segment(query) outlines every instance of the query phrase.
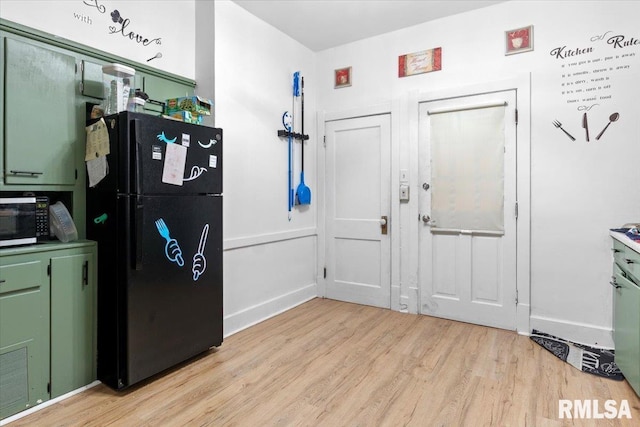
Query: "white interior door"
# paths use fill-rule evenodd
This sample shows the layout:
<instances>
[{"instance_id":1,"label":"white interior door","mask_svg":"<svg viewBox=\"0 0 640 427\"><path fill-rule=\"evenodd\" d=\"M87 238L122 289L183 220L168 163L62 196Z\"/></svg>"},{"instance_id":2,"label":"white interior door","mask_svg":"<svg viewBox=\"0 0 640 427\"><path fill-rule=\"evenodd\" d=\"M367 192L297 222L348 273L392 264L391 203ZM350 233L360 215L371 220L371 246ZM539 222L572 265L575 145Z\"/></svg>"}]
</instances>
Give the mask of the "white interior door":
<instances>
[{"instance_id":1,"label":"white interior door","mask_svg":"<svg viewBox=\"0 0 640 427\"><path fill-rule=\"evenodd\" d=\"M487 94L470 95L421 103L419 110L419 140L420 214L419 249L420 313L506 329L516 330L517 285L516 280L516 96L513 90Z\"/></svg>"},{"instance_id":2,"label":"white interior door","mask_svg":"<svg viewBox=\"0 0 640 427\"><path fill-rule=\"evenodd\" d=\"M381 307L390 308L390 238L389 234L390 190L390 115L378 115L325 122L326 153L326 297L339 300Z\"/></svg>"}]
</instances>

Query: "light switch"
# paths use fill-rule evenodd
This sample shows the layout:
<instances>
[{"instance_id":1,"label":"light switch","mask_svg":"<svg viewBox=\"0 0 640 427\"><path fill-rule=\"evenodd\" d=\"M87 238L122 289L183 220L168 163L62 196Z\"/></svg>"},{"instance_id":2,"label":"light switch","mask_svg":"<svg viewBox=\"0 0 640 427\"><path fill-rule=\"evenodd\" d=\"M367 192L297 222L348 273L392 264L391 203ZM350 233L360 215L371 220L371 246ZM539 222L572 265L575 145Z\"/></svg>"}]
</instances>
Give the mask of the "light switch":
<instances>
[{"instance_id":1,"label":"light switch","mask_svg":"<svg viewBox=\"0 0 640 427\"><path fill-rule=\"evenodd\" d=\"M400 201L409 201L409 194L410 192L409 185L403 184L401 185L400 186Z\"/></svg>"}]
</instances>

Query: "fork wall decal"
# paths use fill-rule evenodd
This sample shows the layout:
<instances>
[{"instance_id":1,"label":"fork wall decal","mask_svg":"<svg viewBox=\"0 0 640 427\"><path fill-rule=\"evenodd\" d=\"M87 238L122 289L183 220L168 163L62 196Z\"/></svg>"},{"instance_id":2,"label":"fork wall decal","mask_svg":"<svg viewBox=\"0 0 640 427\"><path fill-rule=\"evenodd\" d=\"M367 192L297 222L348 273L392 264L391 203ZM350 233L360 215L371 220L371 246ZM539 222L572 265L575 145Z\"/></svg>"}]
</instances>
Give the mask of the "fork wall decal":
<instances>
[{"instance_id":1,"label":"fork wall decal","mask_svg":"<svg viewBox=\"0 0 640 427\"><path fill-rule=\"evenodd\" d=\"M564 129L563 130L562 125L558 120L554 120L553 123L553 125L561 130L573 141L575 141L575 138Z\"/></svg>"},{"instance_id":2,"label":"fork wall decal","mask_svg":"<svg viewBox=\"0 0 640 427\"><path fill-rule=\"evenodd\" d=\"M170 233L168 228L162 218L155 221L156 228L157 228L160 235L166 240L165 249L165 255L171 262L175 262L178 266L182 267L184 265L184 261L182 256L182 252L177 241L170 237Z\"/></svg>"}]
</instances>

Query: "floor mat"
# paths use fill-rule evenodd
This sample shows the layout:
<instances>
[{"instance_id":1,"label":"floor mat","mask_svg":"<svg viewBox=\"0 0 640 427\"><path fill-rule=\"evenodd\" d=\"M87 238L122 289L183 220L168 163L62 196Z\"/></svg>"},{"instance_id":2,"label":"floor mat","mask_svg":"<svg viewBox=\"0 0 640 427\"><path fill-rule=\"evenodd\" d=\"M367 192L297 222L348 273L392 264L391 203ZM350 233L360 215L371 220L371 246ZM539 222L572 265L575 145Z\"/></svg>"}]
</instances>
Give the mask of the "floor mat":
<instances>
[{"instance_id":1,"label":"floor mat","mask_svg":"<svg viewBox=\"0 0 640 427\"><path fill-rule=\"evenodd\" d=\"M541 332L534 329L531 334L530 338L562 360L570 364L581 371L608 378L620 381L625 378L617 366L614 361L614 350L594 348L589 346L575 343Z\"/></svg>"}]
</instances>

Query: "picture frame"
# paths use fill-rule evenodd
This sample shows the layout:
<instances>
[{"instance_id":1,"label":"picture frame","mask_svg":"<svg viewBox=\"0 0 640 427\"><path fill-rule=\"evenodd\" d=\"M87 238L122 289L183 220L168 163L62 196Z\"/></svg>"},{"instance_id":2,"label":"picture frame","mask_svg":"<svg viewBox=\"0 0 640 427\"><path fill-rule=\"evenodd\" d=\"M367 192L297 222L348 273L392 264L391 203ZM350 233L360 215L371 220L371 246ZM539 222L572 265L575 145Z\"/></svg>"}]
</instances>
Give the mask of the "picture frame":
<instances>
[{"instance_id":1,"label":"picture frame","mask_svg":"<svg viewBox=\"0 0 640 427\"><path fill-rule=\"evenodd\" d=\"M437 48L429 49L422 51L398 56L398 77L404 77L441 70L442 68L442 48L438 46Z\"/></svg>"},{"instance_id":2,"label":"picture frame","mask_svg":"<svg viewBox=\"0 0 640 427\"><path fill-rule=\"evenodd\" d=\"M533 25L524 27L518 28L511 30L505 32L505 55L509 55L531 51L534 49L533 41Z\"/></svg>"},{"instance_id":3,"label":"picture frame","mask_svg":"<svg viewBox=\"0 0 640 427\"><path fill-rule=\"evenodd\" d=\"M334 89L348 87L352 85L352 66L338 69L334 70Z\"/></svg>"}]
</instances>

